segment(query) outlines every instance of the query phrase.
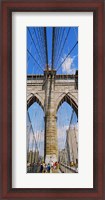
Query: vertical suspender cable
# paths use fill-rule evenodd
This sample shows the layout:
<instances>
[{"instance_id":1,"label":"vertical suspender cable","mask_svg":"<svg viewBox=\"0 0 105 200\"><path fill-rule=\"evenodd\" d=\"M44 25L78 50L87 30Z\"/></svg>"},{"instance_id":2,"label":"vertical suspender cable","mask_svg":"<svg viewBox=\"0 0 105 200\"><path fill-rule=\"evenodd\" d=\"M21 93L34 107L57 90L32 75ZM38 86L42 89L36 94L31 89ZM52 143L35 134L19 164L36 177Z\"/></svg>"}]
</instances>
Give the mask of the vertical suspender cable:
<instances>
[{"instance_id":1,"label":"vertical suspender cable","mask_svg":"<svg viewBox=\"0 0 105 200\"><path fill-rule=\"evenodd\" d=\"M48 65L48 56L47 43L47 38L46 27L44 27L44 37L45 45L46 57L46 68Z\"/></svg>"},{"instance_id":2,"label":"vertical suspender cable","mask_svg":"<svg viewBox=\"0 0 105 200\"><path fill-rule=\"evenodd\" d=\"M55 28L53 26L52 31L52 69L54 69L54 38L55 32Z\"/></svg>"}]
</instances>

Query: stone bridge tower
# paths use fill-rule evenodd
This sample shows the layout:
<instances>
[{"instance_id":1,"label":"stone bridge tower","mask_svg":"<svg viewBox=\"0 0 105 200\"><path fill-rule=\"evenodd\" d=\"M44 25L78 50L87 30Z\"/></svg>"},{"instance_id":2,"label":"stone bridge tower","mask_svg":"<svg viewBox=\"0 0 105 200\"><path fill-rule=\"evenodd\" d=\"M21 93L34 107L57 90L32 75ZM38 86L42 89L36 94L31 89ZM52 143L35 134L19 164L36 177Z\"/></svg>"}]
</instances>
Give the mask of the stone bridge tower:
<instances>
[{"instance_id":1,"label":"stone bridge tower","mask_svg":"<svg viewBox=\"0 0 105 200\"><path fill-rule=\"evenodd\" d=\"M56 71L51 69L47 69L44 71L44 75L33 75L32 79L32 75L28 75L27 80L27 107L28 109L30 105L36 101L42 108L45 114L45 139L44 143L45 153L45 162L47 163L52 161L50 160L57 161L58 159L58 150L57 133L57 129L56 120L57 122L56 114L58 109L61 104L65 101L71 105L75 111L78 116L78 89L77 82L78 76L76 75L56 75Z\"/></svg>"}]
</instances>

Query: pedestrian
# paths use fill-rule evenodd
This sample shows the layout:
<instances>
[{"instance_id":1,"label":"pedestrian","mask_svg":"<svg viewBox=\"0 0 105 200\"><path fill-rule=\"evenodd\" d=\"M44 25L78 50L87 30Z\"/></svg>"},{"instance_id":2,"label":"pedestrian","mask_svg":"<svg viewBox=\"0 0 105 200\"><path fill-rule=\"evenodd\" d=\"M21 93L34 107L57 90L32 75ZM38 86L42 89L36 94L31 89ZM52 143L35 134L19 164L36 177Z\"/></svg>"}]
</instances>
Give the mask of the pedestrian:
<instances>
[{"instance_id":1,"label":"pedestrian","mask_svg":"<svg viewBox=\"0 0 105 200\"><path fill-rule=\"evenodd\" d=\"M40 169L40 173L44 172L43 171L43 164L41 162Z\"/></svg>"},{"instance_id":2,"label":"pedestrian","mask_svg":"<svg viewBox=\"0 0 105 200\"><path fill-rule=\"evenodd\" d=\"M50 173L50 164L48 162L47 168L47 172Z\"/></svg>"},{"instance_id":3,"label":"pedestrian","mask_svg":"<svg viewBox=\"0 0 105 200\"><path fill-rule=\"evenodd\" d=\"M46 165L43 161L43 173L47 172L46 171Z\"/></svg>"}]
</instances>

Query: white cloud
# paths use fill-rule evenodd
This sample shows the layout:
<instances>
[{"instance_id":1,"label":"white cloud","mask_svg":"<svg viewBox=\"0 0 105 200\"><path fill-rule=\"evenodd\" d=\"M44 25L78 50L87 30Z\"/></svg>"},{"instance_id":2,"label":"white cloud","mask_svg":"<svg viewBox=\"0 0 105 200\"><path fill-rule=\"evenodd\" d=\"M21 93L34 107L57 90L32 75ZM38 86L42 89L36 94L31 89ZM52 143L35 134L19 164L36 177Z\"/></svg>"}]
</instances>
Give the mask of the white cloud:
<instances>
[{"instance_id":1,"label":"white cloud","mask_svg":"<svg viewBox=\"0 0 105 200\"><path fill-rule=\"evenodd\" d=\"M70 57L71 56L67 57L63 64L62 65L62 72L64 73L71 74L75 74L75 70L76 71L74 67L74 60L76 56ZM66 55L65 55L63 59L62 57L62 61L65 59Z\"/></svg>"}]
</instances>

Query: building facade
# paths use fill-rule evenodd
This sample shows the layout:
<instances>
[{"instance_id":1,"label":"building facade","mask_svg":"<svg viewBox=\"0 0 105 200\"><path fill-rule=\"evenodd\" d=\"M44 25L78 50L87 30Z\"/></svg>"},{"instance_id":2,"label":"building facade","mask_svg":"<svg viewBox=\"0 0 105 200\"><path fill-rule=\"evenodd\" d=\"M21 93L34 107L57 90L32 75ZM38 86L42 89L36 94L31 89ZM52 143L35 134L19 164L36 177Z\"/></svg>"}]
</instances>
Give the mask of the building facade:
<instances>
[{"instance_id":1,"label":"building facade","mask_svg":"<svg viewBox=\"0 0 105 200\"><path fill-rule=\"evenodd\" d=\"M78 126L76 125L72 125L66 132L66 146L68 154L68 161L69 163L73 163L74 165L78 164Z\"/></svg>"}]
</instances>

